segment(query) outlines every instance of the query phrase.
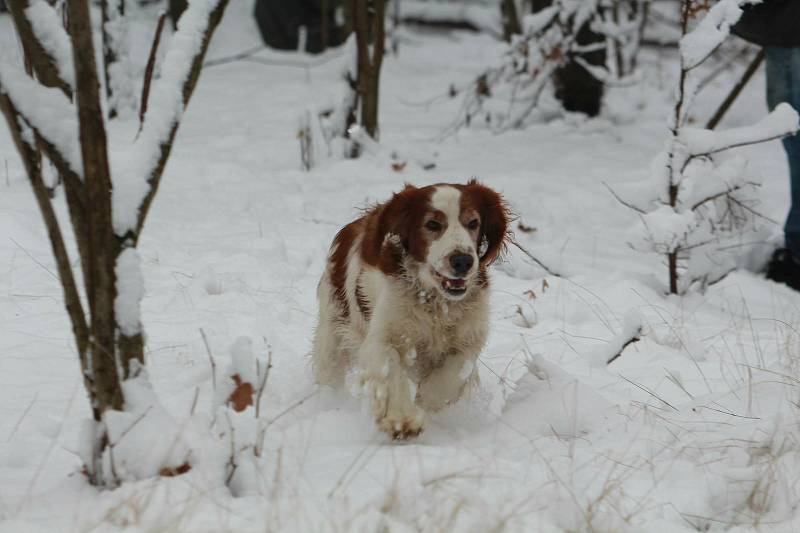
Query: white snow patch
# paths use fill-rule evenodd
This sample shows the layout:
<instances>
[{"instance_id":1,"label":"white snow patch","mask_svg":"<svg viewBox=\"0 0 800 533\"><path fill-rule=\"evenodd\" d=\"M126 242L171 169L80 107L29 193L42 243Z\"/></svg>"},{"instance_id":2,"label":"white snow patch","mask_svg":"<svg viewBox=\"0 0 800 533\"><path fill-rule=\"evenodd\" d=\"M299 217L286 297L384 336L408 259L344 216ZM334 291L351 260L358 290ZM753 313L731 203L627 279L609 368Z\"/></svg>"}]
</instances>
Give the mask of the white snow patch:
<instances>
[{"instance_id":1,"label":"white snow patch","mask_svg":"<svg viewBox=\"0 0 800 533\"><path fill-rule=\"evenodd\" d=\"M117 296L114 303L114 307L117 323L123 334L127 336L132 336L141 332L141 301L144 295L144 282L141 270L139 255L135 248L130 247L122 251L118 257L115 271L116 277Z\"/></svg>"}]
</instances>

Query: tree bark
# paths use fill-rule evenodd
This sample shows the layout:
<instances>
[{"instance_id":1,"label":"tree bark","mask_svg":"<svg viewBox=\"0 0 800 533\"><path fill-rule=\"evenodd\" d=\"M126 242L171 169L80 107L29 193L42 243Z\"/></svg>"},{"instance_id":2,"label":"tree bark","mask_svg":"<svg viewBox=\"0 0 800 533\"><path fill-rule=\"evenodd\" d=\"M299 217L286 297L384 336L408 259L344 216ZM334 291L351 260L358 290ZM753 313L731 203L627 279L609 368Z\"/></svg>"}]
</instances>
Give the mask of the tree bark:
<instances>
[{"instance_id":1,"label":"tree bark","mask_svg":"<svg viewBox=\"0 0 800 533\"><path fill-rule=\"evenodd\" d=\"M181 16L188 6L187 0L168 0L168 11L172 24L173 30L177 29L177 23Z\"/></svg>"},{"instance_id":2,"label":"tree bark","mask_svg":"<svg viewBox=\"0 0 800 533\"><path fill-rule=\"evenodd\" d=\"M106 136L100 99L100 90L95 59L88 2L84 0L68 0L67 4L75 70L79 131L84 172L84 182L87 194L87 204L92 207L87 210L87 267L89 278L85 281L90 313L90 350L96 404L95 408L100 417L106 409L122 410L123 402L116 354L114 301L116 297L115 264L117 245L113 231L111 207L111 185Z\"/></svg>"},{"instance_id":3,"label":"tree bark","mask_svg":"<svg viewBox=\"0 0 800 533\"><path fill-rule=\"evenodd\" d=\"M360 104L360 124L372 138L377 140L379 132L379 123L378 119L379 99L380 71L384 54L385 34L385 0L350 0L357 46L357 91ZM370 54L370 42L372 42L372 54Z\"/></svg>"},{"instance_id":4,"label":"tree bark","mask_svg":"<svg viewBox=\"0 0 800 533\"><path fill-rule=\"evenodd\" d=\"M512 35L522 34L521 26L517 11L515 0L502 0L500 5L504 36L505 41L510 42Z\"/></svg>"}]
</instances>

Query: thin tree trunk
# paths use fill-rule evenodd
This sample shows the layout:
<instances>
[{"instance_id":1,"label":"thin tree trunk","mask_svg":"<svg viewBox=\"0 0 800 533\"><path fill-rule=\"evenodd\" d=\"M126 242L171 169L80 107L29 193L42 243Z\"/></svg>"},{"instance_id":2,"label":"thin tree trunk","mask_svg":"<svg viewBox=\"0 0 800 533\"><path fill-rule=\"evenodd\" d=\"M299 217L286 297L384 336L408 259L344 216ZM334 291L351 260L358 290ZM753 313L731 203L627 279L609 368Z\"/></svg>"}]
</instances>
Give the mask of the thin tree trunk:
<instances>
[{"instance_id":1,"label":"thin tree trunk","mask_svg":"<svg viewBox=\"0 0 800 533\"><path fill-rule=\"evenodd\" d=\"M357 60L358 70L357 89L360 105L360 124L373 139L377 139L379 132L379 123L378 119L380 72L384 53L385 31L385 0L350 0L357 45ZM372 54L370 54L370 41L372 41Z\"/></svg>"},{"instance_id":2,"label":"thin tree trunk","mask_svg":"<svg viewBox=\"0 0 800 533\"><path fill-rule=\"evenodd\" d=\"M504 38L507 42L510 42L513 35L521 34L522 32L521 26L517 11L515 0L502 0L500 5L501 11L501 16L503 24Z\"/></svg>"},{"instance_id":3,"label":"thin tree trunk","mask_svg":"<svg viewBox=\"0 0 800 533\"><path fill-rule=\"evenodd\" d=\"M170 18L172 22L173 30L177 29L177 24L180 17L186 9L188 5L186 0L168 0L168 10Z\"/></svg>"},{"instance_id":4,"label":"thin tree trunk","mask_svg":"<svg viewBox=\"0 0 800 533\"><path fill-rule=\"evenodd\" d=\"M115 262L117 246L113 230L111 210L111 186L105 128L103 123L99 83L93 47L89 6L87 0L68 0L67 5L74 59L80 142L88 204L91 208L87 210L87 231L88 257L83 259L88 262L88 277L85 281L90 313L90 343L89 348L94 386L96 416L101 416L106 409L122 410L123 402L115 343L116 323L114 309L116 294Z\"/></svg>"},{"instance_id":5,"label":"thin tree trunk","mask_svg":"<svg viewBox=\"0 0 800 533\"><path fill-rule=\"evenodd\" d=\"M321 15L320 26L320 52L326 50L330 42L330 32L329 1L331 0L320 0L320 11Z\"/></svg>"}]
</instances>

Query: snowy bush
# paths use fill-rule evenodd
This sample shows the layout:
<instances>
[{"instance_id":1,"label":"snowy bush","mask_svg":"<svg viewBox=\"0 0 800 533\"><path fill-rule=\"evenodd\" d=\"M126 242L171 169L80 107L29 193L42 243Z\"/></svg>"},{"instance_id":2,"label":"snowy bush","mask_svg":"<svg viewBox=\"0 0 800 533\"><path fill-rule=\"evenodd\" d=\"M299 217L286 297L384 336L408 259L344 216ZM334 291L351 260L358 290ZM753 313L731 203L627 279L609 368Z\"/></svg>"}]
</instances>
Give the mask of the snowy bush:
<instances>
[{"instance_id":1,"label":"snowy bush","mask_svg":"<svg viewBox=\"0 0 800 533\"><path fill-rule=\"evenodd\" d=\"M760 221L769 219L757 211L759 183L742 156L724 157L719 153L741 146L776 139L798 131L798 114L787 104L780 104L765 118L753 125L719 132L687 126L687 116L697 89L696 69L702 65L726 39L730 28L741 15L740 6L749 0L724 0L714 5L692 31L687 31L689 20L697 8L691 0L684 0L682 7L682 26L684 34L680 42L680 71L675 104L670 119L670 134L663 151L653 160L649 182L636 190L621 195L612 191L620 202L640 215L640 226L631 244L635 249L658 254L666 258L669 277L669 293L683 293L696 282L702 287L719 279L736 266L736 248L758 229Z\"/></svg>"},{"instance_id":2,"label":"snowy bush","mask_svg":"<svg viewBox=\"0 0 800 533\"><path fill-rule=\"evenodd\" d=\"M211 36L220 22L228 0L194 0L183 14L161 67L160 76L154 87L149 111L143 99L139 134L131 145L127 138L119 147L108 134L103 114L107 107L113 114L122 101L124 81L117 84L127 59L120 52L125 30L121 1L101 2L103 21L104 65L108 83L105 103L99 94L101 71L96 64L90 2L78 0L66 2L68 29L61 25L54 7L41 0L12 0L12 17L34 78L18 66L0 63L0 106L34 192L51 244L94 419L86 435L89 450L82 454L84 470L92 484L113 486L131 476L154 475L152 470L128 467L123 475L110 455L127 430L121 430L131 417L140 388L130 384L144 379L144 339L139 308L144 289L139 256L135 249L166 164L183 113L196 84ZM63 188L80 261L71 261L56 211L42 172L42 154L54 165ZM77 278L73 264L80 263L82 278ZM153 71L150 67L144 85L149 88Z\"/></svg>"},{"instance_id":3,"label":"snowy bush","mask_svg":"<svg viewBox=\"0 0 800 533\"><path fill-rule=\"evenodd\" d=\"M633 75L645 13L643 0L594 0L583 2L556 0L549 7L523 17L521 34L513 36L498 65L486 69L465 89L461 107L455 120L448 126L443 135L449 135L463 127L482 122L495 132L522 127L540 103L540 98L558 69L573 59L597 79L607 84L624 83ZM606 42L587 45L578 44L578 32L587 25L594 32L604 37ZM606 49L606 66L589 65L579 54Z\"/></svg>"}]
</instances>

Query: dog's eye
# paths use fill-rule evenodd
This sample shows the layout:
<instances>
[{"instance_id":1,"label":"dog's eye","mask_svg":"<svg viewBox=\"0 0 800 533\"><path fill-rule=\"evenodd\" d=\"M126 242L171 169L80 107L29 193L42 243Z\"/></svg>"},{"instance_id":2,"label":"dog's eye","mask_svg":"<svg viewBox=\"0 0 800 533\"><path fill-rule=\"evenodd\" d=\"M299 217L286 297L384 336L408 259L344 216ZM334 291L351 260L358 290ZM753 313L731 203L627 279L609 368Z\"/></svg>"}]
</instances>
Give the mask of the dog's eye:
<instances>
[{"instance_id":1,"label":"dog's eye","mask_svg":"<svg viewBox=\"0 0 800 533\"><path fill-rule=\"evenodd\" d=\"M474 219L469 222L467 226L469 230L477 230L480 224L478 219Z\"/></svg>"},{"instance_id":2,"label":"dog's eye","mask_svg":"<svg viewBox=\"0 0 800 533\"><path fill-rule=\"evenodd\" d=\"M433 232L437 232L441 230L442 229L442 225L438 222L435 220L428 220L430 221L426 222L425 227L429 230Z\"/></svg>"}]
</instances>

